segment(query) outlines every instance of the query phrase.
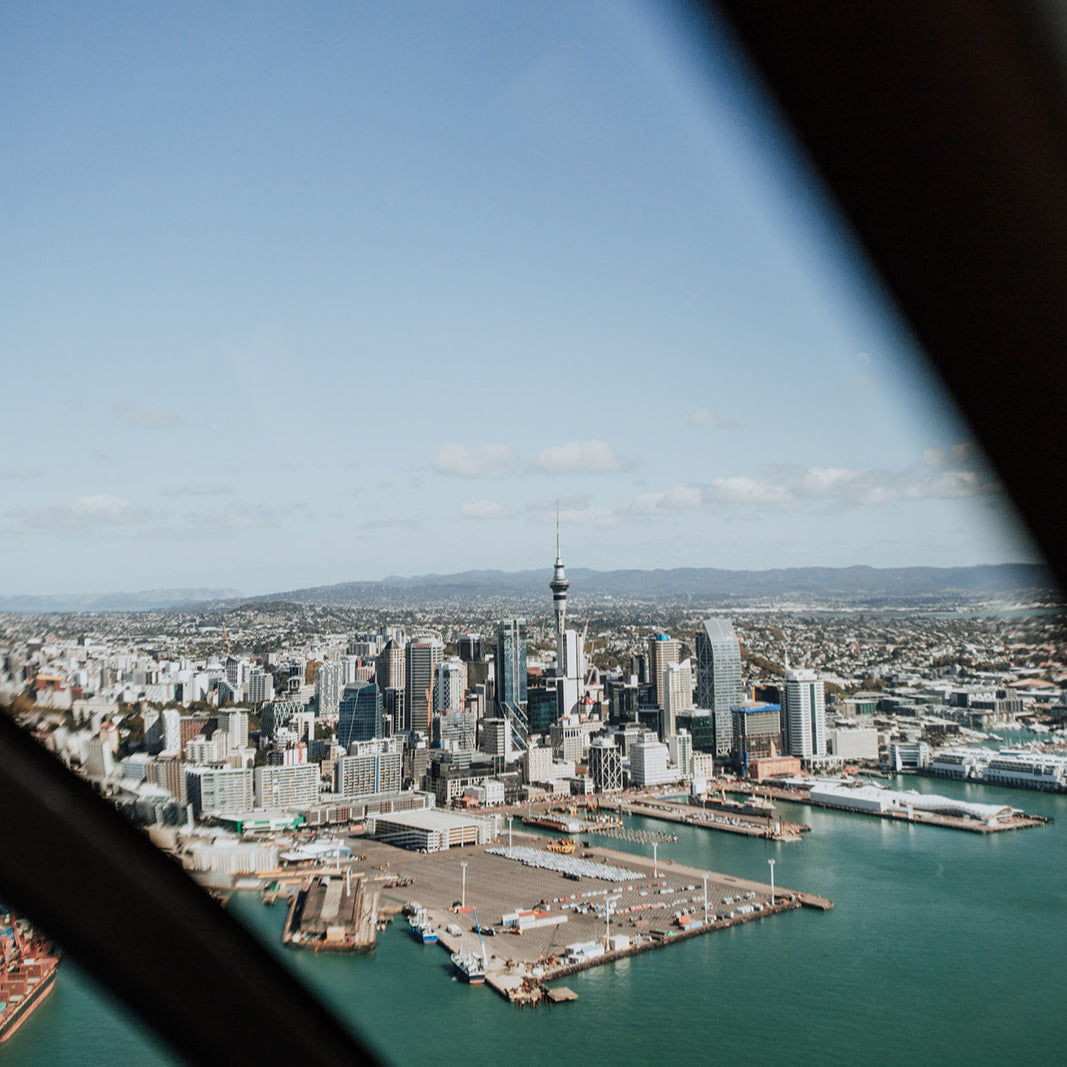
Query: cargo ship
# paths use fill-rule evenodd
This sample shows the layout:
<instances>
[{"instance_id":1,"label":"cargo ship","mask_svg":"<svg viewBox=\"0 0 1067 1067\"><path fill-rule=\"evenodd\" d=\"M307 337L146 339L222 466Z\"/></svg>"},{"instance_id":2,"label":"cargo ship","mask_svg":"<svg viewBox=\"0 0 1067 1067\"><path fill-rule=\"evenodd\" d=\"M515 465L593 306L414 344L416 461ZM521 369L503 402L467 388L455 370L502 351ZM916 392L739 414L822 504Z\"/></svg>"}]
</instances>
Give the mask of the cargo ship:
<instances>
[{"instance_id":1,"label":"cargo ship","mask_svg":"<svg viewBox=\"0 0 1067 1067\"><path fill-rule=\"evenodd\" d=\"M53 946L7 910L0 912L0 1043L9 1039L52 991L61 955Z\"/></svg>"},{"instance_id":2,"label":"cargo ship","mask_svg":"<svg viewBox=\"0 0 1067 1067\"><path fill-rule=\"evenodd\" d=\"M523 824L550 829L571 834L582 833L583 827L582 819L549 813L543 816L523 817Z\"/></svg>"}]
</instances>

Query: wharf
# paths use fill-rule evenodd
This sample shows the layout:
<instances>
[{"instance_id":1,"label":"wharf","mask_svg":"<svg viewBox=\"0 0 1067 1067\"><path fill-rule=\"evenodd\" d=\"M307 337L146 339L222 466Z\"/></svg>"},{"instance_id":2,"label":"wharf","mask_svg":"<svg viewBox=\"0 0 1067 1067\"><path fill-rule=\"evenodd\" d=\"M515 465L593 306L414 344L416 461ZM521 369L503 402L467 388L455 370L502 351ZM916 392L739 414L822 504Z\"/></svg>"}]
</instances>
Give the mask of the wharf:
<instances>
[{"instance_id":1,"label":"wharf","mask_svg":"<svg viewBox=\"0 0 1067 1067\"><path fill-rule=\"evenodd\" d=\"M707 809L685 804L679 804L657 798L614 802L618 811L646 818L655 819L708 829L786 842L801 840L801 835L811 829L805 825L786 822L771 815L759 815L728 812L714 808Z\"/></svg>"},{"instance_id":2,"label":"wharf","mask_svg":"<svg viewBox=\"0 0 1067 1067\"><path fill-rule=\"evenodd\" d=\"M851 807L841 803L828 803L812 798L808 790L783 790L764 786L754 787L745 783L731 783L726 786L727 792L751 793L768 796L830 810L870 816L883 819L958 830L980 834L988 834L1042 826L1052 821L1049 817L1014 811L994 821L919 809L903 810L898 808L879 811L857 806Z\"/></svg>"},{"instance_id":3,"label":"wharf","mask_svg":"<svg viewBox=\"0 0 1067 1067\"><path fill-rule=\"evenodd\" d=\"M381 842L368 842L365 846L371 865L388 858L390 870L416 879L417 890L382 889L383 905L416 901L426 908L440 946L449 952L479 950L473 914L478 916L488 964L485 983L515 1004L534 1004L548 998L543 985L578 971L693 937L805 907L829 908L826 899L777 886L772 906L769 885L600 847L580 847L574 858L620 869L623 881L610 881L596 873L584 873L578 882L555 870L524 866L521 862L488 851L499 846L466 846L434 854L409 853ZM521 929L503 919L524 909L548 919ZM539 847L546 838L515 830L513 844ZM707 923L704 922L704 881L707 877Z\"/></svg>"},{"instance_id":4,"label":"wharf","mask_svg":"<svg viewBox=\"0 0 1067 1067\"><path fill-rule=\"evenodd\" d=\"M695 928L662 930L658 936L642 936L620 949L606 951L592 958L540 963L532 967L512 964L507 969L487 972L486 983L511 1002L522 1005L535 1004L545 999L554 1003L558 999L578 999L572 992L570 997L555 998L544 983L561 979L593 967L613 962L734 926L742 925L805 906L829 911L833 904L824 898L809 896L806 904L801 895L790 893L788 897L764 906L764 910L721 920L714 919Z\"/></svg>"},{"instance_id":5,"label":"wharf","mask_svg":"<svg viewBox=\"0 0 1067 1067\"><path fill-rule=\"evenodd\" d=\"M315 951L356 952L370 951L375 947L378 892L368 888L364 878L347 873L344 877L313 876L292 898L282 935L283 943Z\"/></svg>"},{"instance_id":6,"label":"wharf","mask_svg":"<svg viewBox=\"0 0 1067 1067\"><path fill-rule=\"evenodd\" d=\"M988 834L1042 826L1048 821L1042 817L1026 815L1020 812L993 823L978 820L922 811L915 811L910 814L898 811L877 812L860 812L864 814L873 814L885 819L966 831L981 834ZM830 805L819 805L814 801L808 801L814 805L835 809ZM851 810L837 808L835 810Z\"/></svg>"}]
</instances>

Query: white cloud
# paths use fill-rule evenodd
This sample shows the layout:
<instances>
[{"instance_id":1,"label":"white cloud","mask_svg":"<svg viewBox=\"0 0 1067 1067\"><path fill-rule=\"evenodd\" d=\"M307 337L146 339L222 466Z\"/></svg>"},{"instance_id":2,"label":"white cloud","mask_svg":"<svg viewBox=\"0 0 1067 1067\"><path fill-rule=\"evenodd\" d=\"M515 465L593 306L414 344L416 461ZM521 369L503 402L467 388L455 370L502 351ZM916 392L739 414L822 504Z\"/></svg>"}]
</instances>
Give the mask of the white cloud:
<instances>
[{"instance_id":1,"label":"white cloud","mask_svg":"<svg viewBox=\"0 0 1067 1067\"><path fill-rule=\"evenodd\" d=\"M95 494L79 497L69 503L49 505L37 508L19 508L8 512L0 525L7 532L21 532L71 534L85 532L94 528L142 522L150 517L150 512L128 500L109 494Z\"/></svg>"},{"instance_id":2,"label":"white cloud","mask_svg":"<svg viewBox=\"0 0 1067 1067\"><path fill-rule=\"evenodd\" d=\"M278 518L270 508L260 505L250 507L242 505L231 508L220 508L198 517L195 524L186 526L163 526L146 529L138 533L137 540L162 541L189 541L222 540L238 534L256 530L278 527Z\"/></svg>"},{"instance_id":3,"label":"white cloud","mask_svg":"<svg viewBox=\"0 0 1067 1067\"><path fill-rule=\"evenodd\" d=\"M938 470L950 468L963 469L975 469L979 463L977 452L972 443L962 442L953 445L947 450L936 448L928 448L923 453L923 462L925 466Z\"/></svg>"},{"instance_id":4,"label":"white cloud","mask_svg":"<svg viewBox=\"0 0 1067 1067\"><path fill-rule=\"evenodd\" d=\"M704 501L709 504L720 503L767 507L780 507L789 504L788 491L782 486L763 479L743 476L730 476L716 479L704 488Z\"/></svg>"},{"instance_id":5,"label":"white cloud","mask_svg":"<svg viewBox=\"0 0 1067 1067\"><path fill-rule=\"evenodd\" d=\"M114 404L113 409L116 416L125 423L138 427L162 430L173 428L181 422L179 415L173 410L167 407L141 404L129 401L124 401Z\"/></svg>"},{"instance_id":6,"label":"white cloud","mask_svg":"<svg viewBox=\"0 0 1067 1067\"><path fill-rule=\"evenodd\" d=\"M699 507L703 501L703 492L699 486L680 486L663 492L652 492L639 494L631 506L633 511L643 514L660 514L681 510L688 510Z\"/></svg>"},{"instance_id":7,"label":"white cloud","mask_svg":"<svg viewBox=\"0 0 1067 1067\"><path fill-rule=\"evenodd\" d=\"M503 505L487 499L461 504L460 513L465 518L494 520L510 517L510 510Z\"/></svg>"},{"instance_id":8,"label":"white cloud","mask_svg":"<svg viewBox=\"0 0 1067 1067\"><path fill-rule=\"evenodd\" d=\"M455 443L441 445L433 465L437 473L468 478L493 478L506 477L514 473L519 459L511 446L499 443L493 443L471 448Z\"/></svg>"},{"instance_id":9,"label":"white cloud","mask_svg":"<svg viewBox=\"0 0 1067 1067\"><path fill-rule=\"evenodd\" d=\"M731 419L721 416L706 408L701 408L692 412L688 417L688 423L695 426L718 429L738 428L741 424Z\"/></svg>"},{"instance_id":10,"label":"white cloud","mask_svg":"<svg viewBox=\"0 0 1067 1067\"><path fill-rule=\"evenodd\" d=\"M271 509L263 505L259 505L252 507L244 506L217 510L207 517L207 522L219 529L233 531L272 528L278 525L277 517Z\"/></svg>"},{"instance_id":11,"label":"white cloud","mask_svg":"<svg viewBox=\"0 0 1067 1067\"><path fill-rule=\"evenodd\" d=\"M42 477L42 471L36 467L25 465L10 465L0 469L0 480L28 480Z\"/></svg>"},{"instance_id":12,"label":"white cloud","mask_svg":"<svg viewBox=\"0 0 1067 1067\"><path fill-rule=\"evenodd\" d=\"M703 485L680 486L665 491L640 493L632 502L630 512L642 515L662 515L703 507L721 510L734 507L760 511L853 506L873 506L897 502L960 498L998 493L1002 489L993 476L978 464L971 446L956 446L946 452L927 450L920 465L899 469L855 469L844 467L805 467L794 464L766 465L750 475L721 476Z\"/></svg>"},{"instance_id":13,"label":"white cloud","mask_svg":"<svg viewBox=\"0 0 1067 1067\"><path fill-rule=\"evenodd\" d=\"M542 473L616 472L631 469L633 464L608 443L600 440L587 441L576 441L544 449L535 455L530 464L532 470Z\"/></svg>"}]
</instances>

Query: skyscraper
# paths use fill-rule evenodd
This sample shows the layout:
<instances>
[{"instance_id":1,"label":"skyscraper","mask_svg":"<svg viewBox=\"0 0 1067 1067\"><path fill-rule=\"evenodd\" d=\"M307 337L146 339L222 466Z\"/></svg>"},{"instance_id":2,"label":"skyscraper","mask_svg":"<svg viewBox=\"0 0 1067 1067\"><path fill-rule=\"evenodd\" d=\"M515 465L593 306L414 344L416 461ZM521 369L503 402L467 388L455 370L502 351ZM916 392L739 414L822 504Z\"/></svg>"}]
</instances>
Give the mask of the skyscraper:
<instances>
[{"instance_id":1,"label":"skyscraper","mask_svg":"<svg viewBox=\"0 0 1067 1067\"><path fill-rule=\"evenodd\" d=\"M436 667L443 657L444 645L436 637L409 640L406 651L405 687L406 707L404 729L411 730L429 731L433 683Z\"/></svg>"},{"instance_id":2,"label":"skyscraper","mask_svg":"<svg viewBox=\"0 0 1067 1067\"><path fill-rule=\"evenodd\" d=\"M678 640L670 638L668 634L664 633L651 636L648 642L650 676L655 688L655 703L663 710L665 706L664 684L664 673L668 665L678 663L680 644Z\"/></svg>"},{"instance_id":3,"label":"skyscraper","mask_svg":"<svg viewBox=\"0 0 1067 1067\"><path fill-rule=\"evenodd\" d=\"M457 657L449 657L442 660L435 669L433 693L433 710L436 715L450 711L462 711L464 706L464 695L466 687L466 671L464 662Z\"/></svg>"},{"instance_id":4,"label":"skyscraper","mask_svg":"<svg viewBox=\"0 0 1067 1067\"><path fill-rule=\"evenodd\" d=\"M339 744L346 749L352 742L369 740L381 736L383 704L381 692L375 682L354 682L346 685L339 704L337 734Z\"/></svg>"},{"instance_id":5,"label":"skyscraper","mask_svg":"<svg viewBox=\"0 0 1067 1067\"><path fill-rule=\"evenodd\" d=\"M668 663L663 672L664 701L661 714L661 740L665 741L676 732L676 719L679 711L687 710L693 706L693 681L691 660L687 659L684 663Z\"/></svg>"},{"instance_id":6,"label":"skyscraper","mask_svg":"<svg viewBox=\"0 0 1067 1067\"><path fill-rule=\"evenodd\" d=\"M377 657L375 663L375 680L381 689L403 689L405 685L405 647L390 637Z\"/></svg>"},{"instance_id":7,"label":"skyscraper","mask_svg":"<svg viewBox=\"0 0 1067 1067\"><path fill-rule=\"evenodd\" d=\"M787 741L789 754L803 758L826 755L824 684L811 669L787 669L784 695Z\"/></svg>"},{"instance_id":8,"label":"skyscraper","mask_svg":"<svg viewBox=\"0 0 1067 1067\"><path fill-rule=\"evenodd\" d=\"M710 618L703 621L696 634L697 671L696 706L712 712L714 717L715 755L720 758L730 755L733 748L732 708L740 704L743 698L740 647L731 623L723 618Z\"/></svg>"},{"instance_id":9,"label":"skyscraper","mask_svg":"<svg viewBox=\"0 0 1067 1067\"><path fill-rule=\"evenodd\" d=\"M519 747L525 748L528 730L527 711L527 670L526 619L514 618L498 623L494 669L495 678L496 703L499 715L511 722L513 736Z\"/></svg>"},{"instance_id":10,"label":"skyscraper","mask_svg":"<svg viewBox=\"0 0 1067 1067\"><path fill-rule=\"evenodd\" d=\"M462 633L458 639L458 656L465 663L482 661L485 657L485 640L482 634L475 633Z\"/></svg>"},{"instance_id":11,"label":"skyscraper","mask_svg":"<svg viewBox=\"0 0 1067 1067\"><path fill-rule=\"evenodd\" d=\"M320 663L315 676L315 686L316 700L319 716L331 718L336 715L344 684L344 666L338 661L327 661Z\"/></svg>"}]
</instances>

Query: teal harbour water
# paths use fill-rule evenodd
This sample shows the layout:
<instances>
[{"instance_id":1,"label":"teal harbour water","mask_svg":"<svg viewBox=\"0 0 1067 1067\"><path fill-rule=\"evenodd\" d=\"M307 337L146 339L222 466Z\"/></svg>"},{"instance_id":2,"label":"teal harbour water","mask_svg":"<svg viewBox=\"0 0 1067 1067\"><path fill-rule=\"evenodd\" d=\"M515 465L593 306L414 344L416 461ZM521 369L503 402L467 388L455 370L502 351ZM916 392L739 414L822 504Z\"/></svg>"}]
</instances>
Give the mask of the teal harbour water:
<instances>
[{"instance_id":1,"label":"teal harbour water","mask_svg":"<svg viewBox=\"0 0 1067 1067\"><path fill-rule=\"evenodd\" d=\"M363 957L317 956L280 947L285 906L265 907L255 893L235 894L228 911L258 934L390 1064L518 1064L639 1063L656 1059L797 1065L870 1063L962 1065L1065 1062L1067 1027L1062 991L1067 985L1067 797L905 776L891 785L1010 805L1057 820L1043 828L984 835L900 823L791 804L778 805L783 818L813 827L801 843L781 844L678 826L679 842L660 846L659 858L768 882L768 859L775 859L775 885L827 895L835 904L830 913L801 910L691 940L569 977L565 983L579 995L578 1003L519 1010L484 986L471 988L452 979L447 952L411 940L402 924L390 924L374 953ZM169 1064L178 1062L70 959L64 960L54 993L3 1049L4 1065ZM284 1006L264 1005L264 1025ZM611 842L617 849L648 853L642 846ZM663 825L634 819L633 826L663 829Z\"/></svg>"}]
</instances>

